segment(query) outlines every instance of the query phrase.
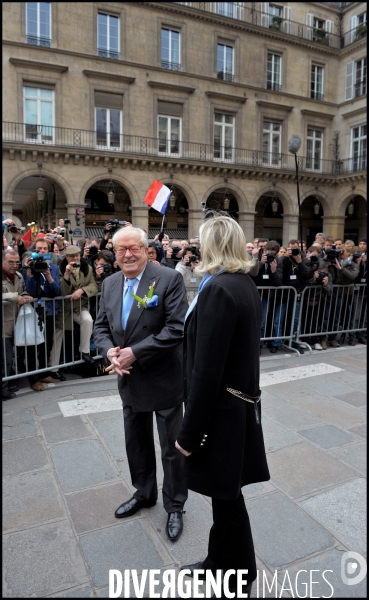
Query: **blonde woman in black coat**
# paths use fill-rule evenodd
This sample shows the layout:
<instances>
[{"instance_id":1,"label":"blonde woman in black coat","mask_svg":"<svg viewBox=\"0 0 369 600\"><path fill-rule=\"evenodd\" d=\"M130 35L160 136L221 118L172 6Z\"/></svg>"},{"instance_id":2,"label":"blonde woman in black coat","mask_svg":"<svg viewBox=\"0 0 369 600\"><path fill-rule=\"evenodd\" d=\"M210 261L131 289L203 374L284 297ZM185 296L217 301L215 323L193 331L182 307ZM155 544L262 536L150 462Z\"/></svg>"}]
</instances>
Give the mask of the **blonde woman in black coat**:
<instances>
[{"instance_id":1,"label":"blonde woman in black coat","mask_svg":"<svg viewBox=\"0 0 369 600\"><path fill-rule=\"evenodd\" d=\"M261 323L261 302L256 286L247 274L252 264L246 250L246 242L242 229L231 217L216 216L206 220L200 228L202 260L196 271L204 276L199 288L199 293L186 314L184 332L185 388L186 411L175 447L186 456L185 471L188 488L212 498L213 518L214 523L210 531L207 557L201 562L184 567L192 573L198 569L211 570L248 569L247 588L243 587L243 593L251 593L251 586L257 575L254 548L249 519L241 489L245 485L270 479L265 452L261 421L259 378L259 350ZM236 575L231 575L228 588L236 593Z\"/></svg>"}]
</instances>

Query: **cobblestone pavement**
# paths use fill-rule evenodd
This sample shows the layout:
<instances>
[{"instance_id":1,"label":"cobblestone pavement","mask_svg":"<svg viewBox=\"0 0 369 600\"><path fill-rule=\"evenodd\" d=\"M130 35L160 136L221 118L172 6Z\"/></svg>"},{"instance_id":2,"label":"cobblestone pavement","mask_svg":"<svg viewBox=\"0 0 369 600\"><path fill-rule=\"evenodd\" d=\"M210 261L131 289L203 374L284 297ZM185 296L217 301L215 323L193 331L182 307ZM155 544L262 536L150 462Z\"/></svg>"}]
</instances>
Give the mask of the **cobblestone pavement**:
<instances>
[{"instance_id":1,"label":"cobblestone pavement","mask_svg":"<svg viewBox=\"0 0 369 600\"><path fill-rule=\"evenodd\" d=\"M114 518L114 509L132 495L126 455L121 408L64 417L59 403L97 398L104 402L117 394L116 377L81 379L69 377L67 382L51 386L43 393L32 392L24 379L16 398L3 403L3 597L109 597L109 569L138 569L179 570L179 566L201 560L206 556L208 533L212 522L209 498L190 492L186 507L184 534L176 544L170 543L165 534L166 517L160 496L157 505L122 521ZM261 357L263 426L271 476L271 481L247 486L243 490L252 525L259 572L258 586L254 585L252 597L366 597L366 578L354 586L342 582L341 564L345 552L352 551L366 557L366 347L357 346L304 355L299 358L280 353L272 357L265 348ZM349 582L359 578L360 563L347 559L346 571ZM162 482L160 448L156 434L159 486ZM287 369L301 368L304 376L295 378L296 370L289 380ZM150 597L147 584L143 597Z\"/></svg>"}]
</instances>

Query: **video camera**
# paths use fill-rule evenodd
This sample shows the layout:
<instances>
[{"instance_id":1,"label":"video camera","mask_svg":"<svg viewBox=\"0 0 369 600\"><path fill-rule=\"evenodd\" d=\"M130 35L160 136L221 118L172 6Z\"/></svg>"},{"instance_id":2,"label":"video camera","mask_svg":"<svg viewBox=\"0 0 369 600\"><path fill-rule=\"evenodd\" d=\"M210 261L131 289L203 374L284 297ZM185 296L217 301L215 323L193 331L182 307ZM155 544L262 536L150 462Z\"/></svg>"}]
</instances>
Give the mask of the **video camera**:
<instances>
[{"instance_id":1,"label":"video camera","mask_svg":"<svg viewBox=\"0 0 369 600\"><path fill-rule=\"evenodd\" d=\"M333 244L331 249L327 249L325 252L325 259L331 263L335 263L336 259L339 259L341 254L344 250L336 249L336 245L334 244Z\"/></svg>"},{"instance_id":2,"label":"video camera","mask_svg":"<svg viewBox=\"0 0 369 600\"><path fill-rule=\"evenodd\" d=\"M126 221L120 221L117 219L110 219L107 223L107 224L111 224L112 226L110 230L106 230L105 228L105 233L109 232L114 233L122 226L124 226L126 225Z\"/></svg>"},{"instance_id":3,"label":"video camera","mask_svg":"<svg viewBox=\"0 0 369 600\"><path fill-rule=\"evenodd\" d=\"M42 273L48 270L49 266L47 262L44 261L49 260L52 258L51 254L45 254L41 255L36 252L32 252L31 257L32 260L28 262L27 268L28 267L29 267L33 273Z\"/></svg>"}]
</instances>

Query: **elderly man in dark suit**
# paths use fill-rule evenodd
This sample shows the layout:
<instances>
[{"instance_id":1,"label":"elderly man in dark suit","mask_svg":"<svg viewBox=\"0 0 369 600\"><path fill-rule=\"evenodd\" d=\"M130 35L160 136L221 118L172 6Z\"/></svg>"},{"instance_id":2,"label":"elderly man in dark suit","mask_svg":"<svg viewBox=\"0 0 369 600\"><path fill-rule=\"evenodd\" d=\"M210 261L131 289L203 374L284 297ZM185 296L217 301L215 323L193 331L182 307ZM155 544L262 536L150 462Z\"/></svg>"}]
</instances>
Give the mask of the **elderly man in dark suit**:
<instances>
[{"instance_id":1,"label":"elderly man in dark suit","mask_svg":"<svg viewBox=\"0 0 369 600\"><path fill-rule=\"evenodd\" d=\"M182 328L188 305L182 275L176 271L157 266L147 260L148 240L143 230L131 226L120 230L113 236L113 243L120 271L104 281L99 311L94 330L94 340L102 355L108 358L112 364L106 370L118 373L118 388L122 398L127 456L133 485L137 490L132 498L118 507L114 516L121 518L132 516L140 509L155 506L157 499L156 464L153 432L153 412L155 411L161 448L164 474L163 491L163 503L168 516L166 528L168 537L173 541L178 539L183 529L183 509L188 493L183 474L183 457L175 449L174 444L180 428L183 416ZM133 297L131 293L143 299L148 296L150 286L155 293L146 308Z\"/></svg>"}]
</instances>

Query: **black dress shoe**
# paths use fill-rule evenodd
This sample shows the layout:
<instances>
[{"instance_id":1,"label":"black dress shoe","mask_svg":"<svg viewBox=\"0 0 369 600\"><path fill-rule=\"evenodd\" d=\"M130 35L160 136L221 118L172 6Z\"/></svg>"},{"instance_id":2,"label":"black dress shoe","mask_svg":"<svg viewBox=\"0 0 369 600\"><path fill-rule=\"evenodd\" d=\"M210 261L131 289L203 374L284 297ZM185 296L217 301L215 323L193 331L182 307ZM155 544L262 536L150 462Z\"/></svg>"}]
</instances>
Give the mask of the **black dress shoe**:
<instances>
[{"instance_id":1,"label":"black dress shoe","mask_svg":"<svg viewBox=\"0 0 369 600\"><path fill-rule=\"evenodd\" d=\"M15 384L8 384L8 388L9 392L14 392L19 391L19 387Z\"/></svg>"},{"instance_id":2,"label":"black dress shoe","mask_svg":"<svg viewBox=\"0 0 369 600\"><path fill-rule=\"evenodd\" d=\"M2 394L2 398L3 402L5 400L11 399L16 397L16 394L12 392L8 391L9 392L3 392Z\"/></svg>"},{"instance_id":3,"label":"black dress shoe","mask_svg":"<svg viewBox=\"0 0 369 600\"><path fill-rule=\"evenodd\" d=\"M115 513L115 518L123 518L128 517L133 515L137 512L142 508L149 508L155 506L156 501L138 500L133 496L131 499L119 506Z\"/></svg>"},{"instance_id":4,"label":"black dress shoe","mask_svg":"<svg viewBox=\"0 0 369 600\"><path fill-rule=\"evenodd\" d=\"M183 510L170 513L169 512L166 527L166 532L170 540L174 542L178 540L183 530L183 515L185 511L181 511Z\"/></svg>"},{"instance_id":5,"label":"black dress shoe","mask_svg":"<svg viewBox=\"0 0 369 600\"><path fill-rule=\"evenodd\" d=\"M66 381L66 377L60 372L59 371L55 372L51 372L51 375L52 377L61 381Z\"/></svg>"},{"instance_id":6,"label":"black dress shoe","mask_svg":"<svg viewBox=\"0 0 369 600\"><path fill-rule=\"evenodd\" d=\"M90 354L82 352L82 359L86 362L92 364L90 363L94 363L94 361Z\"/></svg>"},{"instance_id":7,"label":"black dress shoe","mask_svg":"<svg viewBox=\"0 0 369 600\"><path fill-rule=\"evenodd\" d=\"M205 571L204 572L198 574L198 579L201 580L205 580L206 578L206 570L210 570L213 574L215 578L216 574L216 570L215 569L207 568L206 569L204 565L205 561L201 561L203 562L200 562L188 565L182 566L180 570L188 570L191 572L187 575L193 578L194 574L194 571L201 570Z\"/></svg>"}]
</instances>

